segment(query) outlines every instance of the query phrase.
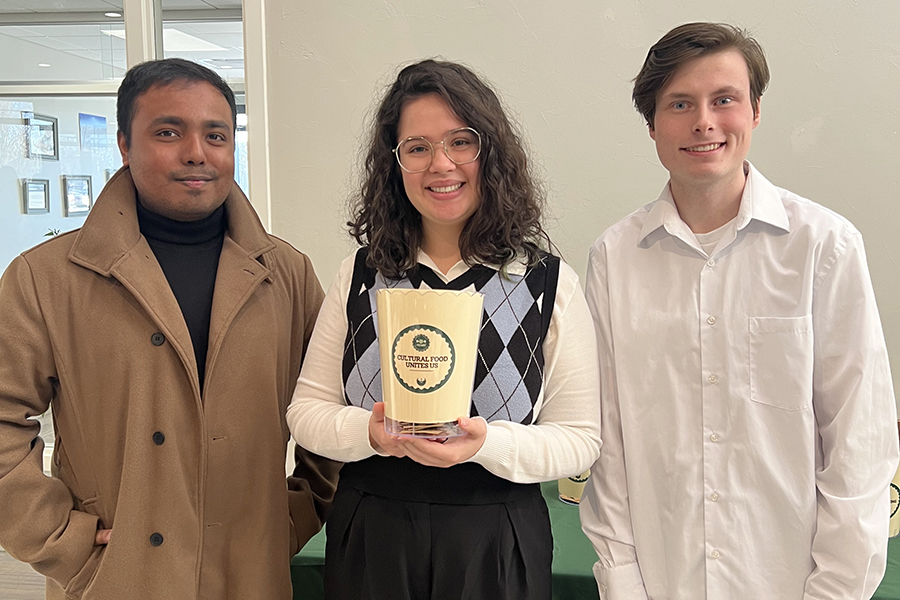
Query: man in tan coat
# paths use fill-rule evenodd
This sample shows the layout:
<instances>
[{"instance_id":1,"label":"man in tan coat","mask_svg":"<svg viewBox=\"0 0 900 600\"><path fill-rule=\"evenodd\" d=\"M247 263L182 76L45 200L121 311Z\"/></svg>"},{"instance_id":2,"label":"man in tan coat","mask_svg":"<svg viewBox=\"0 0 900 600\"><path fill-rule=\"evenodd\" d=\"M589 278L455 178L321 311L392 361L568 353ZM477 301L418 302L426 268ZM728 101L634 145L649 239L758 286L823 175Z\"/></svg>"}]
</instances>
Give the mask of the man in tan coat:
<instances>
[{"instance_id":1,"label":"man in tan coat","mask_svg":"<svg viewBox=\"0 0 900 600\"><path fill-rule=\"evenodd\" d=\"M294 476L284 480L284 454L288 437L284 416L323 294L307 256L266 232L233 179L236 104L232 92L218 76L204 67L177 58L141 64L127 73L118 94L118 141L125 166L108 182L82 229L57 237L17 257L0 280L0 546L47 576L47 599L288 600L291 596L289 560L322 525L333 493L339 464L300 452ZM42 444L34 416L51 408L57 433L52 478L42 474Z\"/></svg>"}]
</instances>

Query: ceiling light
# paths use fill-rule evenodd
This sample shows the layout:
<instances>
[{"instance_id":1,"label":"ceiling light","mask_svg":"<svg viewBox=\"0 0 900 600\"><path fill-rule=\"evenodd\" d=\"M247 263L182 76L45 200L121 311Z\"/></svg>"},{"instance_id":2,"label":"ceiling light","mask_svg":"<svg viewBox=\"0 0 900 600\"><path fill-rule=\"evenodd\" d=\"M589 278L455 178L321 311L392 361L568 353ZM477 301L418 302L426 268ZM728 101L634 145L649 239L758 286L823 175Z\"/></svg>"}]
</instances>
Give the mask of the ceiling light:
<instances>
[{"instance_id":1,"label":"ceiling light","mask_svg":"<svg viewBox=\"0 0 900 600\"><path fill-rule=\"evenodd\" d=\"M40 63L39 62L38 67L47 68L51 67L51 65L47 63Z\"/></svg>"},{"instance_id":2,"label":"ceiling light","mask_svg":"<svg viewBox=\"0 0 900 600\"><path fill-rule=\"evenodd\" d=\"M218 68L225 69L232 69L232 66L228 65L223 65Z\"/></svg>"},{"instance_id":3,"label":"ceiling light","mask_svg":"<svg viewBox=\"0 0 900 600\"><path fill-rule=\"evenodd\" d=\"M103 14L105 15L104 16L111 18L121 18L123 14L116 12L107 12Z\"/></svg>"}]
</instances>

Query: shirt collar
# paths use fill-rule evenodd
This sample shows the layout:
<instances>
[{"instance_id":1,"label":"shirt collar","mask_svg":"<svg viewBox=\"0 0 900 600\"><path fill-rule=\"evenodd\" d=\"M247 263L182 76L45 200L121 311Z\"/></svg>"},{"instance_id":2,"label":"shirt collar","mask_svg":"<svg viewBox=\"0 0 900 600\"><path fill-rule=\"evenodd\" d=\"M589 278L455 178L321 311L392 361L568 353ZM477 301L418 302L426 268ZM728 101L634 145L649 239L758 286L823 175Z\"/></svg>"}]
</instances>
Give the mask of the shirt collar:
<instances>
[{"instance_id":1,"label":"shirt collar","mask_svg":"<svg viewBox=\"0 0 900 600\"><path fill-rule=\"evenodd\" d=\"M446 283L457 278L469 270L470 266L462 260L458 262L445 274L441 272L434 262L423 250L419 249L417 257L417 262L429 268L442 280ZM527 269L526 259L525 255L520 253L507 267L507 273L514 275L524 275ZM484 266L499 271L500 265L485 264Z\"/></svg>"},{"instance_id":2,"label":"shirt collar","mask_svg":"<svg viewBox=\"0 0 900 600\"><path fill-rule=\"evenodd\" d=\"M69 260L107 276L112 272L113 267L142 238L137 215L137 192L132 179L129 167L122 167L104 186L82 227L78 233L69 255ZM275 244L263 227L255 211L236 183L232 183L232 187L224 202L224 210L226 225L226 235L239 246L251 258L258 258L274 249ZM274 260L274 255L261 261Z\"/></svg>"},{"instance_id":3,"label":"shirt collar","mask_svg":"<svg viewBox=\"0 0 900 600\"><path fill-rule=\"evenodd\" d=\"M749 170L737 219L737 226L739 230L744 228L751 220L758 220L769 224L786 232L790 232L790 222L779 192L778 188L770 182L749 162L745 160L745 165Z\"/></svg>"},{"instance_id":4,"label":"shirt collar","mask_svg":"<svg viewBox=\"0 0 900 600\"><path fill-rule=\"evenodd\" d=\"M736 221L737 230L741 230L755 219L772 225L787 232L790 232L790 222L777 188L762 175L749 161L745 161L745 168L748 172ZM656 201L651 204L640 234L640 242L660 227L664 227L670 235L677 236L690 230L680 217L668 181Z\"/></svg>"}]
</instances>

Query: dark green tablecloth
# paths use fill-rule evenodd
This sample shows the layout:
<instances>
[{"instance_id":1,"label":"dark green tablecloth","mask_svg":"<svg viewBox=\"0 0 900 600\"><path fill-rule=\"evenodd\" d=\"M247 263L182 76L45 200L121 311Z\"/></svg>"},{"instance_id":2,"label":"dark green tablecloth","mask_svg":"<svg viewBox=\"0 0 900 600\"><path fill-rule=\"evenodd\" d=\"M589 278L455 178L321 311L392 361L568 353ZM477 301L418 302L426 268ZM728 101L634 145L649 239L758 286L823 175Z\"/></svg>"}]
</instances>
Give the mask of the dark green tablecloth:
<instances>
[{"instance_id":1,"label":"dark green tablecloth","mask_svg":"<svg viewBox=\"0 0 900 600\"><path fill-rule=\"evenodd\" d=\"M598 600L597 588L591 570L595 555L590 543L581 531L577 507L566 505L559 501L556 494L556 482L542 483L542 491L549 508L554 541L553 558L553 600ZM323 530L309 541L302 551L292 560L291 573L295 600L321 600L323 596L322 566L324 561L325 536Z\"/></svg>"},{"instance_id":2,"label":"dark green tablecloth","mask_svg":"<svg viewBox=\"0 0 900 600\"><path fill-rule=\"evenodd\" d=\"M553 564L553 600L598 600L598 594L591 570L595 555L590 543L581 531L577 508L560 503L556 495L556 482L542 484L542 491L549 508L554 539ZM291 571L295 600L323 600L322 565L324 561L325 537L323 530L312 539L292 561ZM900 537L889 540L887 571L883 579L872 600L900 600Z\"/></svg>"},{"instance_id":3,"label":"dark green tablecloth","mask_svg":"<svg viewBox=\"0 0 900 600\"><path fill-rule=\"evenodd\" d=\"M886 572L883 580L872 599L875 600L900 600L900 537L896 538L890 539L888 545L888 558Z\"/></svg>"}]
</instances>

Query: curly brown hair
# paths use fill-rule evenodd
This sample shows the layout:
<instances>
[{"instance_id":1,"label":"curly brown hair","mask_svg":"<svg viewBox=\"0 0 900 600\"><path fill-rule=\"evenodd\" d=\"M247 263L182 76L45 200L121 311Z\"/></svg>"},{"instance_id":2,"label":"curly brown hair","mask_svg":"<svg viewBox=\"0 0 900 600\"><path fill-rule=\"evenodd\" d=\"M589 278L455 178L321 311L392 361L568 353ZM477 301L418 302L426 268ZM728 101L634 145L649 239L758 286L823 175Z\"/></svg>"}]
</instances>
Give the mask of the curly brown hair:
<instances>
[{"instance_id":1,"label":"curly brown hair","mask_svg":"<svg viewBox=\"0 0 900 600\"><path fill-rule=\"evenodd\" d=\"M669 83L679 68L691 60L714 53L733 49L739 51L744 58L748 68L751 97L755 116L759 106L758 102L769 82L769 71L763 50L757 41L746 31L732 25L723 23L697 22L681 25L671 30L652 46L638 75L634 80L633 99L636 108L644 117L651 130L654 126L657 97Z\"/></svg>"},{"instance_id":2,"label":"curly brown hair","mask_svg":"<svg viewBox=\"0 0 900 600\"><path fill-rule=\"evenodd\" d=\"M407 102L432 93L440 96L462 122L480 132L482 147L479 162L479 206L464 226L459 242L461 258L469 265L484 264L499 265L503 270L520 253L524 253L530 266L538 261L541 249L549 251L552 247L549 237L541 224L544 196L532 173L521 141L495 93L468 68L457 63L428 59L403 68L385 95L376 113L364 162L362 183L359 193L350 200L351 220L347 222L350 233L358 243L369 247L367 265L392 278L399 278L416 266L418 253L423 241L421 216L409 200L405 191L399 166L392 151L398 142L398 127L402 110Z\"/></svg>"}]
</instances>

